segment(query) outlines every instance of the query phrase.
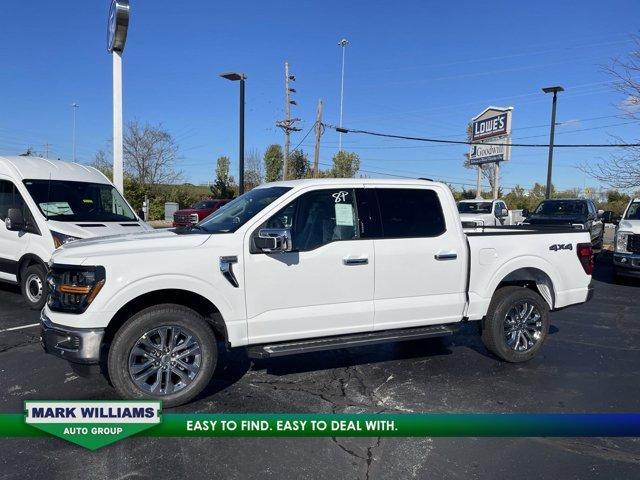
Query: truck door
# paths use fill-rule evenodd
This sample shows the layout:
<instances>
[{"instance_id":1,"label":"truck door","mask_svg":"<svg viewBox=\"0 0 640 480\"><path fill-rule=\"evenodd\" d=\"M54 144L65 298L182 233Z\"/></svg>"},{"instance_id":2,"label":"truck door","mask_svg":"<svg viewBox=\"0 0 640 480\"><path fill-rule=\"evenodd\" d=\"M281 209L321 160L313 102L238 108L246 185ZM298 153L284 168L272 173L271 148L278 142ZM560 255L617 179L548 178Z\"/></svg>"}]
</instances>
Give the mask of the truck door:
<instances>
[{"instance_id":1,"label":"truck door","mask_svg":"<svg viewBox=\"0 0 640 480\"><path fill-rule=\"evenodd\" d=\"M361 238L355 189L351 188L319 188L306 191L266 221L249 232L245 247L245 271L248 335L250 343L266 343L296 338L315 337L373 330L374 269L375 265L373 240ZM293 252L265 253L256 250L253 240L261 228L286 228L291 230Z\"/></svg>"},{"instance_id":2,"label":"truck door","mask_svg":"<svg viewBox=\"0 0 640 480\"><path fill-rule=\"evenodd\" d=\"M26 231L8 231L5 225L5 220L8 214L9 208L18 208L22 209L24 218L29 224L26 230L29 230L29 227L34 228L34 223L27 207L17 189L11 181L0 178L0 279L12 281L17 281L17 273L18 261L27 247L30 236Z\"/></svg>"},{"instance_id":3,"label":"truck door","mask_svg":"<svg viewBox=\"0 0 640 480\"><path fill-rule=\"evenodd\" d=\"M443 189L411 187L405 188L375 188L379 204L382 229L382 238L374 240L376 260L375 269L374 324L375 330L409 327L458 321L462 318L466 297L467 248L453 200L446 199Z\"/></svg>"}]
</instances>

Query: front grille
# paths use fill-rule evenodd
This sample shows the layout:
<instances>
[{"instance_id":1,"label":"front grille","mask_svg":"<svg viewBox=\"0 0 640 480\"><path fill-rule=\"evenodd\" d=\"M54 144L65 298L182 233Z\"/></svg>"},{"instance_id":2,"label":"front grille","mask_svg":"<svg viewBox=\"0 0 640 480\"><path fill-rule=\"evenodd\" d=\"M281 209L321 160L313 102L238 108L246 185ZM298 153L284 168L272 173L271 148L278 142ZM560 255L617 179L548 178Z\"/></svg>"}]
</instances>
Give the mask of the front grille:
<instances>
[{"instance_id":1,"label":"front grille","mask_svg":"<svg viewBox=\"0 0 640 480\"><path fill-rule=\"evenodd\" d=\"M197 223L198 221L198 215L196 214L192 214L190 215L175 215L174 217L174 221L178 223Z\"/></svg>"},{"instance_id":2,"label":"front grille","mask_svg":"<svg viewBox=\"0 0 640 480\"><path fill-rule=\"evenodd\" d=\"M627 251L631 252L632 253L640 253L640 235L636 234L632 234L634 235L629 235L627 245Z\"/></svg>"}]
</instances>

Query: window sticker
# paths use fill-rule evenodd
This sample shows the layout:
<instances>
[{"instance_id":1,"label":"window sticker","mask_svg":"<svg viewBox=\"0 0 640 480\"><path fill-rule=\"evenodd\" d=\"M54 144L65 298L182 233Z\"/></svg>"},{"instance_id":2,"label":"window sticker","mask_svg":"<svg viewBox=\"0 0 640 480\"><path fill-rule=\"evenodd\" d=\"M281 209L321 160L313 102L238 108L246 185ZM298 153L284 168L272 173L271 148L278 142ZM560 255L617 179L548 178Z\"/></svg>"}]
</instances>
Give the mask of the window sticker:
<instances>
[{"instance_id":1,"label":"window sticker","mask_svg":"<svg viewBox=\"0 0 640 480\"><path fill-rule=\"evenodd\" d=\"M335 203L339 203L347 201L346 200L346 196L347 196L349 192L347 191L338 191L340 192L333 193L332 195L333 199L334 197Z\"/></svg>"},{"instance_id":2,"label":"window sticker","mask_svg":"<svg viewBox=\"0 0 640 480\"><path fill-rule=\"evenodd\" d=\"M61 215L73 215L74 213L70 206L67 202L47 202L38 204L45 215L50 215L54 216Z\"/></svg>"},{"instance_id":3,"label":"window sticker","mask_svg":"<svg viewBox=\"0 0 640 480\"><path fill-rule=\"evenodd\" d=\"M351 204L341 203L335 203L335 217L337 226L354 226L354 220L353 209Z\"/></svg>"}]
</instances>

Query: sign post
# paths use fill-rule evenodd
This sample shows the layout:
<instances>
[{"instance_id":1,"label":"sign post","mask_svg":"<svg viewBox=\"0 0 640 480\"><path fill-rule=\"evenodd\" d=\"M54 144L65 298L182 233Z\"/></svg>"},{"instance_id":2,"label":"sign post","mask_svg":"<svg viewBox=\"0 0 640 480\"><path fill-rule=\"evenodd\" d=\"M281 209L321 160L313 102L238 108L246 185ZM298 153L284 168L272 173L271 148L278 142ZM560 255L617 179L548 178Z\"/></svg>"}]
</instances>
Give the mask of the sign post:
<instances>
[{"instance_id":1,"label":"sign post","mask_svg":"<svg viewBox=\"0 0 640 480\"><path fill-rule=\"evenodd\" d=\"M513 107L495 107L491 106L472 119L471 146L469 156L469 165L477 165L478 171L476 197L480 199L481 185L481 169L483 164L490 163L495 163L493 189L493 198L498 199L500 162L509 160L511 155L511 127Z\"/></svg>"},{"instance_id":2,"label":"sign post","mask_svg":"<svg viewBox=\"0 0 640 480\"><path fill-rule=\"evenodd\" d=\"M112 54L113 64L113 184L124 195L123 178L123 124L122 101L122 55L126 40L129 22L129 0L112 0L108 18L107 33L107 51Z\"/></svg>"}]
</instances>

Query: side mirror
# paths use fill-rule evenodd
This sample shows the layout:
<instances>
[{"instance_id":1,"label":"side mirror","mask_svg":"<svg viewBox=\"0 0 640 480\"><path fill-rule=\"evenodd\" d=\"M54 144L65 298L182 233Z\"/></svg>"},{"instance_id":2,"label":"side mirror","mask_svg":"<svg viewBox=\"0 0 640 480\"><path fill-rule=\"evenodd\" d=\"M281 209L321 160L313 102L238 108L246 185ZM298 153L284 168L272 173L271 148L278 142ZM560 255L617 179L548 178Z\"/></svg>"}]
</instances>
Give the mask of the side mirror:
<instances>
[{"instance_id":1,"label":"side mirror","mask_svg":"<svg viewBox=\"0 0 640 480\"><path fill-rule=\"evenodd\" d=\"M11 208L8 210L8 214L5 220L5 225L7 230L14 231L19 231L25 228L25 222L23 214L21 209L17 208Z\"/></svg>"},{"instance_id":2,"label":"side mirror","mask_svg":"<svg viewBox=\"0 0 640 480\"><path fill-rule=\"evenodd\" d=\"M502 208L499 216L503 218L508 217L509 213L507 209L503 208Z\"/></svg>"},{"instance_id":3,"label":"side mirror","mask_svg":"<svg viewBox=\"0 0 640 480\"><path fill-rule=\"evenodd\" d=\"M613 212L611 211L604 211L601 216L602 219L604 223L613 223Z\"/></svg>"},{"instance_id":4,"label":"side mirror","mask_svg":"<svg viewBox=\"0 0 640 480\"><path fill-rule=\"evenodd\" d=\"M525 219L526 218L530 216L530 213L528 209L526 208L525 207L522 211L522 215Z\"/></svg>"},{"instance_id":5,"label":"side mirror","mask_svg":"<svg viewBox=\"0 0 640 480\"><path fill-rule=\"evenodd\" d=\"M257 237L254 238L254 243L255 247L265 253L286 252L292 251L291 229L273 228L266 228L260 230Z\"/></svg>"}]
</instances>

